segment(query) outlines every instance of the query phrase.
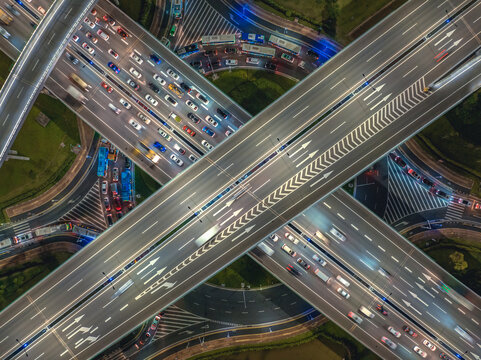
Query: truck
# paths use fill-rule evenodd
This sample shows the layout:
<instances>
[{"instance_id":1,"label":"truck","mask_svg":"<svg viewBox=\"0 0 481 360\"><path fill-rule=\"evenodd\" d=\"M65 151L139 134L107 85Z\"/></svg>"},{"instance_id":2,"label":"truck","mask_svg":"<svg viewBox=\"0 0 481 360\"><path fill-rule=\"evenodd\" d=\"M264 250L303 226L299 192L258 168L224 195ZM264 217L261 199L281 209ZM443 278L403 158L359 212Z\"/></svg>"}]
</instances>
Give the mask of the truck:
<instances>
[{"instance_id":1,"label":"truck","mask_svg":"<svg viewBox=\"0 0 481 360\"><path fill-rule=\"evenodd\" d=\"M215 225L208 230L202 235L197 239L196 238L195 244L199 247L200 247L210 240L216 235L219 233L220 229L221 229L219 225Z\"/></svg>"},{"instance_id":2,"label":"truck","mask_svg":"<svg viewBox=\"0 0 481 360\"><path fill-rule=\"evenodd\" d=\"M13 18L6 13L1 7L0 9L0 20L3 24L8 25L13 21Z\"/></svg>"},{"instance_id":3,"label":"truck","mask_svg":"<svg viewBox=\"0 0 481 360\"><path fill-rule=\"evenodd\" d=\"M130 170L124 170L121 174L121 182L122 186L121 193L121 199L123 202L127 202L131 201L132 188L131 181L131 174Z\"/></svg>"},{"instance_id":4,"label":"truck","mask_svg":"<svg viewBox=\"0 0 481 360\"><path fill-rule=\"evenodd\" d=\"M331 277L324 273L323 271L318 268L315 270L315 274L323 281L327 283L328 283L331 278Z\"/></svg>"}]
</instances>

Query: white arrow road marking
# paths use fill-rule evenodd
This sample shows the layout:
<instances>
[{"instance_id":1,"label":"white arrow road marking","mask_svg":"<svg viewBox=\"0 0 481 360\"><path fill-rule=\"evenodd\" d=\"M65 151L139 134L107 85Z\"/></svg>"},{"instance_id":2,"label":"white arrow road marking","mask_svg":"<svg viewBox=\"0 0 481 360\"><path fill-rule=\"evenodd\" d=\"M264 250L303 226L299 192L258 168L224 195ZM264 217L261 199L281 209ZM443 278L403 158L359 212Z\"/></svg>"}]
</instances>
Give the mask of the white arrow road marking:
<instances>
[{"instance_id":1,"label":"white arrow road marking","mask_svg":"<svg viewBox=\"0 0 481 360\"><path fill-rule=\"evenodd\" d=\"M382 84L382 85L375 87L377 88L373 91L367 96L362 100L366 101L372 96L376 93L380 91L385 85L386 84Z\"/></svg>"},{"instance_id":2,"label":"white arrow road marking","mask_svg":"<svg viewBox=\"0 0 481 360\"><path fill-rule=\"evenodd\" d=\"M224 213L224 214L220 216L217 220L219 220L225 216L226 215L234 209L230 209L228 210Z\"/></svg>"},{"instance_id":3,"label":"white arrow road marking","mask_svg":"<svg viewBox=\"0 0 481 360\"><path fill-rule=\"evenodd\" d=\"M370 108L371 112L373 110L379 105L387 100L391 95L391 93L387 95L381 100Z\"/></svg>"},{"instance_id":4,"label":"white arrow road marking","mask_svg":"<svg viewBox=\"0 0 481 360\"><path fill-rule=\"evenodd\" d=\"M149 267L153 265L158 261L159 257L158 257L154 259L149 262L149 264L148 264L138 272L137 271L137 275L139 275Z\"/></svg>"},{"instance_id":5,"label":"white arrow road marking","mask_svg":"<svg viewBox=\"0 0 481 360\"><path fill-rule=\"evenodd\" d=\"M430 275L423 273L423 276L429 281L433 281L431 282L436 283L432 278Z\"/></svg>"},{"instance_id":6,"label":"white arrow road marking","mask_svg":"<svg viewBox=\"0 0 481 360\"><path fill-rule=\"evenodd\" d=\"M427 307L430 306L426 303L420 298L419 297L417 294L410 291L409 292L413 298L414 298L418 300Z\"/></svg>"},{"instance_id":7,"label":"white arrow road marking","mask_svg":"<svg viewBox=\"0 0 481 360\"><path fill-rule=\"evenodd\" d=\"M310 187L313 187L314 186L319 182L325 179L330 176L330 174L334 171L330 171L325 173L321 176L321 178L317 180L317 181L310 185Z\"/></svg>"},{"instance_id":8,"label":"white arrow road marking","mask_svg":"<svg viewBox=\"0 0 481 360\"><path fill-rule=\"evenodd\" d=\"M66 337L69 339L71 338L79 332L81 332L83 334L87 332L89 332L92 327L86 328L88 327L80 327L80 328L73 332L69 335Z\"/></svg>"},{"instance_id":9,"label":"white arrow road marking","mask_svg":"<svg viewBox=\"0 0 481 360\"><path fill-rule=\"evenodd\" d=\"M256 225L255 224L251 226L245 229L246 230L231 240L232 242L236 240L240 237L250 232Z\"/></svg>"},{"instance_id":10,"label":"white arrow road marking","mask_svg":"<svg viewBox=\"0 0 481 360\"><path fill-rule=\"evenodd\" d=\"M416 285L421 289L431 296L431 297L435 298L435 296L425 289L424 286L416 282Z\"/></svg>"},{"instance_id":11,"label":"white arrow road marking","mask_svg":"<svg viewBox=\"0 0 481 360\"><path fill-rule=\"evenodd\" d=\"M165 282L159 286L154 289L151 293L152 294L153 294L160 289L163 288L167 289L167 290L171 288L175 285L177 281L173 283L169 282Z\"/></svg>"},{"instance_id":12,"label":"white arrow road marking","mask_svg":"<svg viewBox=\"0 0 481 360\"><path fill-rule=\"evenodd\" d=\"M144 282L144 286L145 285L149 282L154 278L159 275L164 271L166 267L163 268L157 271L154 275Z\"/></svg>"},{"instance_id":13,"label":"white arrow road marking","mask_svg":"<svg viewBox=\"0 0 481 360\"><path fill-rule=\"evenodd\" d=\"M463 38L462 38L458 40L453 43L447 50L448 51L456 46L461 42Z\"/></svg>"},{"instance_id":14,"label":"white arrow road marking","mask_svg":"<svg viewBox=\"0 0 481 360\"><path fill-rule=\"evenodd\" d=\"M74 319L74 321L72 322L66 327L61 331L64 332L70 328L72 326L78 323L85 315L82 315Z\"/></svg>"},{"instance_id":15,"label":"white arrow road marking","mask_svg":"<svg viewBox=\"0 0 481 360\"><path fill-rule=\"evenodd\" d=\"M84 342L89 341L91 343L92 343L97 340L99 336L95 337L90 336L84 339L81 339L83 340L74 347L77 348L83 344Z\"/></svg>"},{"instance_id":16,"label":"white arrow road marking","mask_svg":"<svg viewBox=\"0 0 481 360\"><path fill-rule=\"evenodd\" d=\"M140 278L141 280L148 276L150 273L156 270L156 267L154 267L151 269Z\"/></svg>"},{"instance_id":17,"label":"white arrow road marking","mask_svg":"<svg viewBox=\"0 0 481 360\"><path fill-rule=\"evenodd\" d=\"M226 203L222 208L212 215L214 216L214 217L226 208L231 206L232 204L235 200L236 199L232 199L227 202Z\"/></svg>"},{"instance_id":18,"label":"white arrow road marking","mask_svg":"<svg viewBox=\"0 0 481 360\"><path fill-rule=\"evenodd\" d=\"M439 45L441 42L452 35L456 29L455 29L451 31L446 33L446 35L439 40L433 45L435 46Z\"/></svg>"},{"instance_id":19,"label":"white arrow road marking","mask_svg":"<svg viewBox=\"0 0 481 360\"><path fill-rule=\"evenodd\" d=\"M310 153L306 158L297 165L296 164L296 168L300 166L305 162L314 157L315 155L318 151L319 150L315 150L315 151Z\"/></svg>"},{"instance_id":20,"label":"white arrow road marking","mask_svg":"<svg viewBox=\"0 0 481 360\"><path fill-rule=\"evenodd\" d=\"M418 313L420 315L422 315L422 313L421 313L411 305L412 304L407 301L403 299L403 301L407 307L412 309Z\"/></svg>"},{"instance_id":21,"label":"white arrow road marking","mask_svg":"<svg viewBox=\"0 0 481 360\"><path fill-rule=\"evenodd\" d=\"M476 360L480 360L481 359L477 354L470 352L472 355ZM478 345L479 347L479 344Z\"/></svg>"},{"instance_id":22,"label":"white arrow road marking","mask_svg":"<svg viewBox=\"0 0 481 360\"><path fill-rule=\"evenodd\" d=\"M237 211L233 212L233 214L220 224L220 226L224 225L227 222L238 215L243 209L243 208L239 209Z\"/></svg>"}]
</instances>

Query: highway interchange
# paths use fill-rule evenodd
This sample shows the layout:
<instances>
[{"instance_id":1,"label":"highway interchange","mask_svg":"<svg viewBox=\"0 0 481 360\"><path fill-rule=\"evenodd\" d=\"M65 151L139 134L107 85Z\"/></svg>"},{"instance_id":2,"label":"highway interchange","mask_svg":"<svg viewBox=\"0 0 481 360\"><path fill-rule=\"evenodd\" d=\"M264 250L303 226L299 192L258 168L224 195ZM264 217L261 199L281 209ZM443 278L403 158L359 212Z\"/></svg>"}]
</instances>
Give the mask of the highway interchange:
<instances>
[{"instance_id":1,"label":"highway interchange","mask_svg":"<svg viewBox=\"0 0 481 360\"><path fill-rule=\"evenodd\" d=\"M422 92L423 85L426 85L426 81L422 82L422 80L419 80L413 83L413 79L420 79L415 77L426 73L425 69L419 69L419 73L415 70L410 73L414 77L407 76L406 82L401 84L396 84L396 88L399 86L401 89L409 87L409 85L414 84L411 91L409 90L414 97L414 98L408 98L409 101L413 100L418 97L418 101L422 101L421 99L428 98L426 99L435 98L439 93L439 97L437 99L429 100L436 104L439 104L441 99L446 98L446 92L450 94L455 94L458 96L465 96L465 94L458 90L458 94L451 90L453 88L457 89L464 90L466 94L469 93L470 87L466 88L457 86L454 86L456 84L452 84L453 86L451 89L447 89L445 94L441 94L443 89L441 89L428 96ZM270 167L270 172L277 171L282 171L282 173L277 176L277 179L270 179L269 183L269 187L272 189L282 184L285 180L287 178L295 172L296 172L298 168L297 166L300 162L306 160L304 158L296 163L293 163L289 156L285 151L275 158L274 158L272 163L268 163L265 167L267 168ZM236 179L242 175L249 167L255 164L255 162L247 163L246 164L242 163L239 164L239 161L241 161L244 159L236 159L236 167L240 167L242 170L237 173L231 174L230 178L223 175L226 173L225 169L228 167L230 159L227 159L229 153L225 155L218 154L219 147L210 153L209 156L213 163L216 163L216 165L224 168L224 173L217 177L216 173L210 175L210 178L214 177L214 181L210 181L218 184L223 181L225 185L225 183L231 181L231 179ZM315 139L312 133L308 133L308 135L302 139L303 143L304 144L310 140L314 142L319 142L323 141L323 146L314 146L314 143L311 145L309 144L305 147L308 152L311 148L308 146L312 146L312 149L325 149L330 147L328 146L335 144L338 139L341 135L337 135L344 130L342 129L344 128L336 129L336 127L329 124L331 121L335 123L334 125L338 125L342 122L338 121L336 122L335 118L337 114L333 114L333 116L324 120L321 124L327 127L322 129L324 133L332 136L331 142L331 144L328 143L326 138L324 137L321 139ZM459 45L460 51L455 51L452 55L448 57L442 62L432 70L432 73L427 73L429 74L428 79L429 79L428 83L441 75L446 71L444 67L445 66L448 68L458 61L467 56L471 52L473 51L473 46L470 45L467 39L464 43L468 45L463 45L463 42ZM240 209L242 205L243 209L251 207L257 201L259 201L255 197L261 198L261 199L269 194L270 191L265 188L261 188L266 180L266 178L262 178L255 173L252 177L254 177L249 181L251 188L253 194L255 189L259 191L254 194L254 198L252 197L245 196L240 200L236 201L236 210ZM279 147L279 144L275 141L276 135L272 134L273 141L265 137L258 137L255 139L248 139L251 148L259 147L264 150L264 158L266 157L265 155L269 154L269 151L273 151L276 147ZM359 110L359 104L352 102L348 102L345 106L341 108L338 114L344 111L343 116L347 113L356 114L360 114L365 113L364 117L370 116L373 111L368 109L364 103ZM166 246L170 244L174 245L175 241L173 239L179 236L184 239L184 242L192 237L192 240L195 236L195 234L199 234L204 231L200 229L195 232L196 227L199 227L199 224L195 224L191 224L182 230L180 234L175 237L167 243L163 243L162 247ZM406 68L403 70L408 71L414 68L414 64L420 64L424 62L424 67L430 61L432 61L432 56L426 56L426 53L422 53L422 51L419 51L420 54L415 54L412 59L410 59L411 62L406 61L406 64L402 63L398 66L403 66ZM286 124L286 129L284 129L284 123L281 130L279 124L277 124L277 128L275 130L279 134L280 142L283 143L288 138L290 133L296 133L296 131L291 131L293 130L288 127L292 125L295 130L295 126L299 127L299 124L291 124ZM153 240L147 240L147 242L152 242L162 236L158 234L166 233L163 231L159 231L159 228L154 225L158 224L156 223L149 228L144 226L145 233L146 233L145 237L148 239L149 237ZM78 278L73 278L73 276L69 278L67 282L71 282L71 286L72 285L78 286L75 291L79 291L80 288L85 285L86 286L90 283L89 279L85 278L86 273L78 272L76 273L80 274L81 273L84 277L81 282L77 284ZM189 204L193 209L198 209L203 203L195 203L187 196L185 196L182 203L177 196L175 200L180 204L185 204L185 205ZM283 217L276 219L270 229L274 229L280 226L292 216L289 214ZM386 78L379 80L377 84L372 84L378 89L382 84L381 80L384 80L386 84L383 90L384 94L387 94L384 89L388 89L390 85L389 85L389 72L383 76ZM225 205L225 201L221 198L214 206L215 207L205 212L208 213L214 214L215 212L220 210L223 205ZM389 144L392 146L387 145L382 149L379 150L379 156L380 156L403 139L402 134L397 141L393 140L394 143ZM301 112L302 108L298 108L294 109L290 109L290 114L293 119L292 123L295 123L297 121L295 115ZM199 161L189 172L199 173L201 167L206 167L206 165L202 164L202 161ZM242 140L242 142L238 140L236 143L239 150L236 149L236 151L244 153L249 154L248 147L247 150L242 151L242 147L247 142ZM431 110L433 112L427 115L422 118L426 122L430 121L435 113L440 110L435 107ZM245 126L245 129L251 129L252 134L251 138L258 135L254 133L256 128L253 124L257 121L254 121ZM277 161L279 161L279 159L289 166L283 167L277 166L278 170L273 170L275 165L272 165ZM346 117L349 123L354 125L359 123L365 119L351 119ZM249 236L250 241L247 241L247 243L254 245L256 241L260 235L254 236ZM443 36L445 36L444 32L437 35L428 41L430 41L433 43L438 40ZM139 319L145 318L149 313L153 313L154 306L150 310L146 311L145 308L141 314L145 312L146 316L140 315ZM158 194L160 198L160 196L167 191L173 187L169 184ZM98 282L102 280L98 274L102 272L102 269L91 278ZM203 221L208 224L212 224L213 222L212 220L208 221L205 213L201 214ZM168 208L168 211L172 211L176 210L174 205L167 207L163 206L164 213ZM161 214L171 219L180 219L178 223L183 219L178 217L167 214ZM112 235L116 234L115 229L117 228L113 228L107 232L105 236ZM475 18L469 18L469 12L467 12L466 19L466 23L471 23ZM198 275L198 277L204 277L209 274L210 274L210 270L204 270L203 274ZM311 112L310 108L303 111L306 111L301 113L303 118ZM326 183L333 181L329 179L333 179L338 175L334 172L328 179ZM45 312L41 312L48 318L52 318L52 313L48 314L48 308ZM118 226L119 227L127 228L125 227L129 225L127 225L124 219ZM449 101L453 103L453 104L460 100L453 96ZM291 145L292 151L288 149L291 153L303 147L301 146L296 149L293 144ZM360 97L364 95L368 95L367 88L365 91L360 93L356 96ZM134 253L136 249L137 251L138 243L137 246L130 250L130 252L126 249L126 253ZM137 210L133 214L139 215L141 208L145 211L145 205ZM230 141L231 142L236 139L239 139L239 134L235 134ZM197 193L206 191L202 189L199 189L199 185L195 187ZM416 109L414 106L411 113L407 112L411 115L414 112L416 115L416 110L420 111L420 109ZM426 45L425 50L430 55L429 52L433 50ZM407 105L401 101L403 100L397 99L398 103L402 106ZM216 260L215 263L221 264L223 265L215 265L219 267L225 265L220 261ZM123 247L119 248L117 244L110 252L116 249L121 249L124 251ZM42 338L43 340L53 336L51 333ZM185 244L186 252L189 247L192 252L192 246ZM174 287L171 289L176 289L179 293L183 290L178 287ZM362 169L366 164L359 164L359 168L358 171ZM234 257L240 255L243 251L236 250L239 251L238 255L230 255L232 260L232 256ZM270 232L267 229L262 231L264 231L266 236ZM314 115L317 117L318 112L313 112L310 116ZM260 220L260 223L268 223L268 221L264 220ZM259 142L256 143L252 140L257 141L266 140L268 140L263 142L265 143ZM220 250L213 247L210 251L215 251ZM457 27L456 31L460 31L461 25ZM206 256L201 256L197 259L201 260L202 258L206 258ZM195 278L192 283L197 282L199 278ZM134 215L127 217L132 220L133 220ZM89 251L89 247L82 252L83 253ZM69 288L67 285L69 284L62 284L65 288ZM401 73L402 68L395 70ZM392 77L396 76L397 73L393 72ZM149 199L148 202L153 203L153 199ZM35 294L31 294L32 298L36 298ZM192 196L192 191L186 195ZM394 87L389 91L395 92ZM299 212L297 208L290 211L295 211ZM140 233L138 229L132 229L137 231L137 234ZM206 227L207 229L210 225L201 225ZM95 273L95 270L91 270L91 274ZM222 189L222 186L218 186L217 189ZM283 211L278 211L278 214L282 214ZM107 256L102 258L106 259L111 258ZM205 192L210 194L214 194L214 192ZM264 168L259 173L266 171ZM94 300L98 301L101 297L99 297ZM296 144L300 145L300 139ZM37 300L36 306L40 306ZM445 29L447 30L442 30L448 32L449 28ZM400 115L402 116L398 119L402 119L404 115ZM175 264L175 260L174 258L172 264ZM294 89L298 89L302 86L299 86ZM171 182L175 183L177 179L176 179ZM359 135L364 135L360 131ZM347 162L349 162L348 158L347 160L342 160ZM355 171L355 169L350 169L350 171ZM324 194L329 191L324 190ZM232 209L232 213L237 212ZM470 37L466 35L465 39ZM357 106L355 109L351 106ZM235 169L229 169L230 172ZM106 294L106 291L103 291L103 294ZM156 306L159 308L159 302ZM242 233L242 232L235 234L238 235ZM184 285L185 289L189 288ZM395 82L391 80L391 84ZM42 306L38 308L42 310ZM28 311L27 307L24 311ZM449 83L446 87L449 88ZM78 261L79 256L76 256ZM217 260L221 257L216 257ZM120 259L121 262L125 259ZM369 163L373 160L371 159L368 163ZM299 205L299 207L306 207ZM334 136L330 133L333 132ZM168 202L170 199L165 200ZM235 248L239 247L238 244ZM85 256L89 257L86 253ZM115 254L110 254L113 255L115 258ZM373 110L377 110L375 107ZM364 145L360 145L361 148ZM262 156L258 158L262 159ZM220 159L223 162L219 162ZM197 169L197 172L193 171ZM250 230L253 231L258 231L257 230ZM136 232L132 232L133 235ZM150 307L153 305L147 305ZM332 186L335 187L334 183ZM83 318L81 321L84 322ZM311 76L308 80L312 78ZM292 97L292 92L290 94ZM268 112L267 110L264 114ZM348 154L346 157L350 156ZM169 191L174 191L173 189ZM299 199L301 196L299 194ZM73 260L69 262L70 264ZM53 279L48 279L51 281ZM20 302L16 304L18 305L20 303ZM108 344L103 344L104 346ZM311 138L308 138L309 135ZM259 144L258 146L254 145ZM175 187L178 188L180 189L180 187ZM317 137L319 137L317 133ZM352 174L348 177L352 176ZM205 198L209 198L208 196ZM84 256L84 254L80 255ZM128 324L126 328L128 328ZM437 38L435 37L440 36ZM247 133L247 131L244 132ZM251 193L248 194L251 195ZM419 78L422 79L424 78ZM195 179L195 174L194 177ZM134 244L129 244L132 245ZM102 265L105 266L107 265ZM115 301L114 304L115 306ZM106 326L108 325L103 325Z\"/></svg>"}]
</instances>

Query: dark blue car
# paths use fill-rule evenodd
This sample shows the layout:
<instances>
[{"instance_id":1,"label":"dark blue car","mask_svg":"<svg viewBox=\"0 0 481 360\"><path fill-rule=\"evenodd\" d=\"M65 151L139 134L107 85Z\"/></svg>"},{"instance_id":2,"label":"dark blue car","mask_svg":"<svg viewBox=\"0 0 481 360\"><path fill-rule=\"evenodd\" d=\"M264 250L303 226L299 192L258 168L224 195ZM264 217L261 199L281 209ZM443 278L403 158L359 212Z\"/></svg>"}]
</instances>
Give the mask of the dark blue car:
<instances>
[{"instance_id":1,"label":"dark blue car","mask_svg":"<svg viewBox=\"0 0 481 360\"><path fill-rule=\"evenodd\" d=\"M118 74L120 71L120 70L113 62L109 62L108 65L110 68Z\"/></svg>"},{"instance_id":2,"label":"dark blue car","mask_svg":"<svg viewBox=\"0 0 481 360\"><path fill-rule=\"evenodd\" d=\"M205 126L206 127L201 128L203 129L201 130L207 134L212 137L216 135L215 134L214 131L209 128Z\"/></svg>"},{"instance_id":3,"label":"dark blue car","mask_svg":"<svg viewBox=\"0 0 481 360\"><path fill-rule=\"evenodd\" d=\"M166 150L166 149L163 145L158 142L156 142L153 144L155 148L159 149L161 152L165 152Z\"/></svg>"},{"instance_id":4,"label":"dark blue car","mask_svg":"<svg viewBox=\"0 0 481 360\"><path fill-rule=\"evenodd\" d=\"M151 54L150 57L151 60L155 63L159 65L159 63L160 65L162 61L161 60L156 54Z\"/></svg>"}]
</instances>

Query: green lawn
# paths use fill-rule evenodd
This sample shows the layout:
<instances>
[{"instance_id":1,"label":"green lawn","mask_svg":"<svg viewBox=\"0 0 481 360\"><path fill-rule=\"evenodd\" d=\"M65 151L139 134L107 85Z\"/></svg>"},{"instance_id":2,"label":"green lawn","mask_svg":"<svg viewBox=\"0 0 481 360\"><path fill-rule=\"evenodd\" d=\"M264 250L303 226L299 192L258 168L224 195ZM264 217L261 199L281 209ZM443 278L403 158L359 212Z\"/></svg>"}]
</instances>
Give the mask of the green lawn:
<instances>
[{"instance_id":1,"label":"green lawn","mask_svg":"<svg viewBox=\"0 0 481 360\"><path fill-rule=\"evenodd\" d=\"M12 147L20 155L29 157L30 161L8 160L0 169L0 207L3 215L3 209L14 204L36 196L45 191L58 182L70 167L75 158L75 154L71 152L70 145L76 145L80 142L76 118L75 114L59 101L44 94L40 94L21 129ZM39 125L35 118L41 110L51 120L45 128ZM2 214L0 218L0 223L5 221Z\"/></svg>"},{"instance_id":2,"label":"green lawn","mask_svg":"<svg viewBox=\"0 0 481 360\"><path fill-rule=\"evenodd\" d=\"M260 70L238 69L230 71L221 71L216 74L220 77L213 81L211 76L208 78L220 89L250 113L254 116L296 84L296 81L268 72Z\"/></svg>"},{"instance_id":3,"label":"green lawn","mask_svg":"<svg viewBox=\"0 0 481 360\"><path fill-rule=\"evenodd\" d=\"M58 252L54 254L44 253L39 255L39 257L34 260L21 264L2 268L0 272L0 311L2 310L21 295L44 278L51 272L68 259L73 254L66 252Z\"/></svg>"},{"instance_id":4,"label":"green lawn","mask_svg":"<svg viewBox=\"0 0 481 360\"><path fill-rule=\"evenodd\" d=\"M160 188L160 185L148 175L148 174L138 167L135 167L135 190L136 194L140 195L140 197L136 198L136 203L139 204L144 200L150 196L156 191ZM131 165L134 166L136 165Z\"/></svg>"},{"instance_id":5,"label":"green lawn","mask_svg":"<svg viewBox=\"0 0 481 360\"><path fill-rule=\"evenodd\" d=\"M0 87L4 82L10 71L12 66L13 66L13 62L7 55L2 52L0 52Z\"/></svg>"}]
</instances>

